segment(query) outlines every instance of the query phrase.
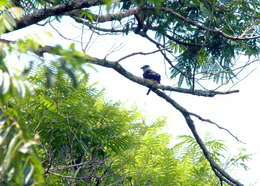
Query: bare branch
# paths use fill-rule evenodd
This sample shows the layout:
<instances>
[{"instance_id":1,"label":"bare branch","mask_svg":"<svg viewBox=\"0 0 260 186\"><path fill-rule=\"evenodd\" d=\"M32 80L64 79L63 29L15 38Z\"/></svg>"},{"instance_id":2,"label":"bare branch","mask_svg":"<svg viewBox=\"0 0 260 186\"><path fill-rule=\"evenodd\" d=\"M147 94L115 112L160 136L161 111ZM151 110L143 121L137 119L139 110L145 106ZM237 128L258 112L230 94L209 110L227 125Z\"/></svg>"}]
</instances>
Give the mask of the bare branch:
<instances>
[{"instance_id":1,"label":"bare branch","mask_svg":"<svg viewBox=\"0 0 260 186\"><path fill-rule=\"evenodd\" d=\"M122 19L133 15L141 11L140 7L135 7L128 10L122 12L118 12L113 14L100 15L92 14L91 20L87 19L89 18L84 18L90 21L96 21L94 22L102 23L110 21L118 21L122 20ZM73 11L66 13L71 16L77 17L79 12L76 10L77 11Z\"/></svg>"},{"instance_id":2,"label":"bare branch","mask_svg":"<svg viewBox=\"0 0 260 186\"><path fill-rule=\"evenodd\" d=\"M115 69L117 72L136 83L137 83L144 86L155 89L159 89L167 91L171 91L199 96L208 97L213 97L217 95L225 95L239 92L239 90L222 91L208 90L196 90L174 87L165 85L157 84L145 79L138 77L124 69L119 63L121 61L126 58L132 56L130 55L132 54L128 55L122 58L121 58L117 61L109 61L105 59L100 59L93 57L87 56L86 61L87 62L106 67ZM38 47L40 48L35 52L36 54L41 56L45 52L49 53L53 53L53 51L54 51L52 46L46 46L42 47ZM132 55L136 55L139 54L143 55L147 55L162 50L158 50L148 53L141 53L143 52L137 53L133 53ZM0 42L9 43L14 41L7 40L3 39L0 39Z\"/></svg>"},{"instance_id":3,"label":"bare branch","mask_svg":"<svg viewBox=\"0 0 260 186\"><path fill-rule=\"evenodd\" d=\"M189 46L202 47L206 47L207 45L206 44L194 43L190 43L178 40L179 39L174 38L174 37L167 34L164 34L168 39L177 43L184 46Z\"/></svg>"},{"instance_id":4,"label":"bare branch","mask_svg":"<svg viewBox=\"0 0 260 186\"><path fill-rule=\"evenodd\" d=\"M162 52L164 51L162 50L160 51L164 58L173 69L174 69L184 76L187 77L187 75L182 72L182 71L172 64L172 61L167 57L166 53ZM141 35L144 37L154 44L155 44L158 49L165 48L165 46L156 41L151 38L146 34L145 35ZM170 54L172 52L168 50L167 50Z\"/></svg>"},{"instance_id":5,"label":"bare branch","mask_svg":"<svg viewBox=\"0 0 260 186\"><path fill-rule=\"evenodd\" d=\"M106 160L98 160L100 161L92 162L84 162L77 164L62 166L54 168L48 169L51 171L55 171L68 169L76 167L80 167L89 168L94 167L98 165L100 165L106 162Z\"/></svg>"},{"instance_id":6,"label":"bare branch","mask_svg":"<svg viewBox=\"0 0 260 186\"><path fill-rule=\"evenodd\" d=\"M238 181L234 179L227 173L217 165L213 158L211 157L210 153L207 149L204 143L197 132L196 128L193 121L190 116L191 116L191 113L186 110L185 108L178 104L178 103L168 96L161 91L157 89L152 89L152 91L169 103L176 109L181 112L186 121L186 122L198 144L203 152L203 153L205 157L208 161L209 162L211 167L215 173L217 177L218 177L222 180L227 182L227 183L231 182L234 185L238 186L242 186L244 184L242 184Z\"/></svg>"},{"instance_id":7,"label":"bare branch","mask_svg":"<svg viewBox=\"0 0 260 186\"><path fill-rule=\"evenodd\" d=\"M204 122L207 122L214 125L220 129L225 130L227 132L239 142L242 143L246 144L242 141L240 140L239 139L239 138L233 134L232 135L231 131L223 127L212 121L208 119L205 119L200 116L197 114L189 112L190 115L195 117Z\"/></svg>"},{"instance_id":8,"label":"bare branch","mask_svg":"<svg viewBox=\"0 0 260 186\"><path fill-rule=\"evenodd\" d=\"M71 41L79 43L77 42L80 42L74 39L70 38L69 38L64 35L56 28L54 28L56 27L52 25L50 21L49 23L50 27L61 37L66 40L70 40Z\"/></svg>"},{"instance_id":9,"label":"bare branch","mask_svg":"<svg viewBox=\"0 0 260 186\"><path fill-rule=\"evenodd\" d=\"M16 21L16 27L13 29L16 30L35 24L43 20L52 16L58 16L63 15L67 12L83 8L87 8L98 5L103 4L104 4L104 1L102 0L84 0L80 1L70 1L66 3L57 5L50 8L44 8L37 10L36 10L31 14L23 16L21 19L17 20ZM9 32L11 31L6 31Z\"/></svg>"},{"instance_id":10,"label":"bare branch","mask_svg":"<svg viewBox=\"0 0 260 186\"><path fill-rule=\"evenodd\" d=\"M112 68L122 75L136 83L150 88L171 91L188 94L199 96L209 97L213 97L217 95L224 95L228 94L237 93L239 92L239 90L235 90L220 92L222 91L204 90L196 90L181 88L174 87L157 84L150 81L136 76L126 70L116 61L115 62L106 60L107 59L100 59L93 57L87 56L86 58L86 62L92 63L98 65L104 66L105 67ZM46 46L44 47L40 47L37 52L39 53L37 54L41 54L45 52L52 53L53 50L51 46Z\"/></svg>"},{"instance_id":11,"label":"bare branch","mask_svg":"<svg viewBox=\"0 0 260 186\"><path fill-rule=\"evenodd\" d=\"M163 50L167 50L165 49L160 49L150 52L144 53L146 52L138 52L132 53L117 60L116 62L119 63L119 62L124 60L130 57L132 57L136 55L148 55L153 54L159 52Z\"/></svg>"},{"instance_id":12,"label":"bare branch","mask_svg":"<svg viewBox=\"0 0 260 186\"><path fill-rule=\"evenodd\" d=\"M114 33L124 33L128 30L124 29L118 29L110 28L112 29L104 28L103 28L95 26L89 22L85 20L81 19L77 17L73 17L74 20L78 23L83 24L90 28L90 29L103 32Z\"/></svg>"}]
</instances>

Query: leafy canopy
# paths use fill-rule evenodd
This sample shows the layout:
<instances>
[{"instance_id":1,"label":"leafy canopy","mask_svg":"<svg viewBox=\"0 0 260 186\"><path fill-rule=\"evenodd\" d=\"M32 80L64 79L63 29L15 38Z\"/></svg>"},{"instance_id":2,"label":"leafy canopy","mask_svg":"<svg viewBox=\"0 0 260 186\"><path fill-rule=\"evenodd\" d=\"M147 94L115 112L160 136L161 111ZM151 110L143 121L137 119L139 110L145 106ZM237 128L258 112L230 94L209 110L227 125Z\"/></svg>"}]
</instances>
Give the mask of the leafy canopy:
<instances>
[{"instance_id":1,"label":"leafy canopy","mask_svg":"<svg viewBox=\"0 0 260 186\"><path fill-rule=\"evenodd\" d=\"M47 180L54 183L63 183L62 179L48 166L74 165L86 160L88 166L94 162L97 156L99 161L96 169L89 176L96 185L105 171L112 170L114 175L126 178L118 169L112 168L103 160L107 157L118 161L118 165L125 160L120 159L114 154L131 151L125 155L146 173L141 176L137 174L138 170L129 165L125 165L126 174L131 173L132 177L127 179L146 184L146 180L157 185L162 178L167 184L172 182L168 178L177 178L171 173L163 171L166 166L176 174L182 171L176 170L172 165L187 173L187 177L181 177L178 183L197 183L194 176L194 162L197 167L202 167L200 174L211 177L207 163L202 161L197 162L188 155L182 157L183 165L172 155L169 159L159 153L171 154L172 150L166 148L167 136L154 133L147 127L140 137L141 128L138 124L130 125L138 118L135 113L121 108L118 104L108 103L95 90L86 88L78 83L77 74L84 71L83 66L90 62L103 65L105 60L92 57L82 52L78 52L73 45L68 49L64 49L60 46L53 47L37 42L35 38L21 38L16 41L0 39L0 107L1 111L0 134L0 160L1 166L0 172L1 182L14 184L44 184L43 172L48 173ZM259 0L242 1L216 0L136 0L132 1L124 0L120 1L104 0L78 1L56 0L2 0L0 4L0 35L11 32L39 23L55 20L62 22L62 16L69 16L78 23L86 26L97 34L120 34L127 36L133 33L146 38L156 46L170 66L171 77L178 79L178 87L185 86L183 82L194 90L195 85L199 85L201 80L212 80L218 83L224 83L234 79L243 66L239 67L236 59L240 55L247 56L251 62L259 61ZM49 65L43 63L47 86L55 85L52 89L46 89L42 87L42 80L36 82L37 89L35 97L27 98L28 93L32 92L33 83L26 80L25 76L34 69L32 65L28 68L15 73L16 68L8 66L8 56L13 55L20 57L22 54L35 55L41 60L45 62L44 53L49 53L58 58ZM81 176L90 170L81 171L61 170L65 176ZM75 90L64 81L61 74L68 75L75 88L78 84L79 89ZM158 169L143 169L142 164L151 167L159 162L163 162ZM153 154L147 142L152 142L154 150L158 154ZM159 172L163 172L166 177L153 177ZM146 162L150 156L155 157L154 162ZM141 149L130 151L134 144ZM135 153L140 153L137 160ZM165 164L166 160L173 163ZM90 89L94 91L86 94ZM191 148L189 151L196 152Z\"/></svg>"}]
</instances>

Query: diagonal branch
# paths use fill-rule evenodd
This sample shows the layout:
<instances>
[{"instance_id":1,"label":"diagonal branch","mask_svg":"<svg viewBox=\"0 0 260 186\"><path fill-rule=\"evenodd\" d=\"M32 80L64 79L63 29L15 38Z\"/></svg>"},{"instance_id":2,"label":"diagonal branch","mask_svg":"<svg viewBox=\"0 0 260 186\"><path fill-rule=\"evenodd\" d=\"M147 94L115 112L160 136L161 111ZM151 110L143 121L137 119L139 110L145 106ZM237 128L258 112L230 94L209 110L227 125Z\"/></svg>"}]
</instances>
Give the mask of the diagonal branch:
<instances>
[{"instance_id":1,"label":"diagonal branch","mask_svg":"<svg viewBox=\"0 0 260 186\"><path fill-rule=\"evenodd\" d=\"M189 94L197 96L209 97L213 97L217 95L225 95L230 94L237 93L240 91L238 90L222 91L208 90L196 90L174 87L165 85L157 84L145 79L138 77L131 73L125 70L119 63L122 60L133 55L141 54L144 55L156 52L162 50L158 50L148 53L141 53L143 52L138 53L134 53L134 54L123 57L116 61L115 62L109 61L105 59L100 59L93 57L88 56L86 57L86 61L94 64L103 66L116 69L117 72L134 82L147 87L155 89L159 89L167 91L172 91L180 93ZM44 52L50 53L54 53L54 47L50 46L43 46L45 47L41 47L36 51L35 52L36 54L41 56ZM15 41L6 40L4 39L0 39L0 42L8 44Z\"/></svg>"},{"instance_id":2,"label":"diagonal branch","mask_svg":"<svg viewBox=\"0 0 260 186\"><path fill-rule=\"evenodd\" d=\"M15 30L16 30L35 24L51 16L58 16L63 15L67 12L74 10L85 8L87 8L98 5L103 4L104 4L104 0L84 0L80 1L72 0L74 1L69 1L66 3L57 5L50 8L44 8L37 10L36 10L31 14L23 16L21 19L17 20L16 21L16 25L14 29ZM9 32L11 31L6 31Z\"/></svg>"},{"instance_id":3,"label":"diagonal branch","mask_svg":"<svg viewBox=\"0 0 260 186\"><path fill-rule=\"evenodd\" d=\"M171 98L161 91L153 87L148 86L147 84L148 80L142 80L142 82L138 83L144 85L152 89L152 91L169 103L176 109L181 112L186 121L187 124L200 147L201 148L206 159L209 161L210 165L216 174L220 179L227 182L227 183L231 182L233 185L242 186L242 184L236 180L231 177L231 176L218 166L214 160L211 156L205 145L200 137L197 132L193 121L191 118L191 114L184 108L176 102ZM91 63L114 69L116 71L122 75L133 81L138 82L139 80L129 72L123 68L120 64L114 62L110 62L106 60L102 60L94 59L89 61Z\"/></svg>"},{"instance_id":4,"label":"diagonal branch","mask_svg":"<svg viewBox=\"0 0 260 186\"><path fill-rule=\"evenodd\" d=\"M91 20L90 19L86 17L85 19L89 21L93 21L100 23L102 23L112 21L118 21L122 20L122 19L133 15L136 14L141 11L140 7L135 7L125 11L119 12L113 14L109 14L101 15L91 14ZM72 11L67 13L68 15L76 17L79 15L79 11L77 9L76 11Z\"/></svg>"},{"instance_id":5,"label":"diagonal branch","mask_svg":"<svg viewBox=\"0 0 260 186\"><path fill-rule=\"evenodd\" d=\"M138 84L154 89L158 89L170 91L173 91L181 93L189 94L199 96L209 97L213 97L217 95L223 95L235 93L239 92L239 90L227 91L226 92L214 91L208 90L210 91L200 90L195 90L182 88L178 88L169 86L162 85L150 82L150 81L136 76L126 70L117 62L112 62L105 59L91 58L93 59L87 62L103 66L110 68L112 68L122 75Z\"/></svg>"},{"instance_id":6,"label":"diagonal branch","mask_svg":"<svg viewBox=\"0 0 260 186\"><path fill-rule=\"evenodd\" d=\"M125 69L116 60L115 62L104 59L95 58L95 57L86 56L85 58L86 62L92 63L98 65L110 68L112 68L122 75L129 79L130 80L141 85L154 89L159 89L168 91L172 91L182 93L194 95L196 96L213 97L217 95L224 95L228 94L237 93L240 91L238 90L224 91L224 92L212 90L195 90L175 87L158 84L152 82L136 76ZM37 54L41 56L44 52L53 53L53 48L55 48L50 46L46 46L38 49Z\"/></svg>"},{"instance_id":7,"label":"diagonal branch","mask_svg":"<svg viewBox=\"0 0 260 186\"><path fill-rule=\"evenodd\" d=\"M114 29L113 27L111 28L104 28L98 27L92 24L88 21L74 16L72 18L78 23L85 25L91 29L92 30L103 32L114 33L124 33L128 31L127 29Z\"/></svg>"},{"instance_id":8,"label":"diagonal branch","mask_svg":"<svg viewBox=\"0 0 260 186\"><path fill-rule=\"evenodd\" d=\"M205 157L208 161L209 162L211 167L215 173L217 177L221 178L220 179L229 183L230 182L234 185L238 186L242 186L244 184L242 184L238 181L234 179L220 167L219 167L211 156L204 143L200 137L197 131L193 121L191 118L191 113L185 109L185 108L180 105L174 100L161 91L157 89L152 89L152 91L160 97L162 98L169 103L176 109L181 112L181 113L185 119L188 126L201 149L202 150Z\"/></svg>"},{"instance_id":9,"label":"diagonal branch","mask_svg":"<svg viewBox=\"0 0 260 186\"><path fill-rule=\"evenodd\" d=\"M260 35L257 35L249 37L245 37L245 33L239 36L234 36L227 34L221 30L213 29L198 23L189 18L185 17L171 9L166 7L135 7L126 11L114 13L115 14L97 15L93 14L93 21L95 21L101 23L109 21L118 20L118 21L122 20L122 19L142 12L149 11L156 11L160 10L166 12L167 12L189 24L193 25L200 29L207 30L207 31L219 34L228 39L235 40L245 40L256 39L260 38ZM191 45L193 44L191 43L186 43L178 40L170 36L167 36L168 38L173 40L176 42L181 42L178 44ZM77 11L69 13L69 15L75 16L77 15ZM204 44L194 44L194 46L207 46Z\"/></svg>"},{"instance_id":10,"label":"diagonal branch","mask_svg":"<svg viewBox=\"0 0 260 186\"><path fill-rule=\"evenodd\" d=\"M167 50L165 48L164 49L160 49L150 52L138 52L132 53L121 58L116 61L118 64L121 60L122 61L130 57L132 57L138 55L148 55L153 54L159 52L163 50Z\"/></svg>"},{"instance_id":11,"label":"diagonal branch","mask_svg":"<svg viewBox=\"0 0 260 186\"><path fill-rule=\"evenodd\" d=\"M22 18L16 21L16 25L13 30L16 30L35 24L43 20L52 16L56 16L67 15L73 16L77 15L79 9L88 8L99 5L104 5L106 0L85 0L79 1L73 0L75 1L69 1L66 3L61 4L48 8L44 8L36 10L31 14L23 16ZM260 38L260 35L257 35L245 38L243 34L239 36L234 36L227 34L221 30L213 29L198 23L189 18L185 17L171 9L166 7L135 7L125 11L121 12L117 12L113 14L99 15L93 15L93 20L100 23L105 22L116 20L121 20L124 18L137 14L141 12L150 11L156 11L160 10L160 11L169 13L174 16L184 21L189 24L193 25L200 29L207 30L207 31L219 34L228 39L233 40L245 40L256 39ZM170 38L178 42L182 42L174 38ZM190 45L189 43L181 43ZM10 32L9 30L5 32Z\"/></svg>"},{"instance_id":12,"label":"diagonal branch","mask_svg":"<svg viewBox=\"0 0 260 186\"><path fill-rule=\"evenodd\" d=\"M233 134L232 133L231 131L227 129L212 121L208 119L205 119L200 116L197 114L189 112L190 115L195 117L204 122L207 122L214 125L220 129L224 130L229 133L232 137L236 139L238 142L242 143L246 144L240 140L239 139L238 137Z\"/></svg>"}]
</instances>

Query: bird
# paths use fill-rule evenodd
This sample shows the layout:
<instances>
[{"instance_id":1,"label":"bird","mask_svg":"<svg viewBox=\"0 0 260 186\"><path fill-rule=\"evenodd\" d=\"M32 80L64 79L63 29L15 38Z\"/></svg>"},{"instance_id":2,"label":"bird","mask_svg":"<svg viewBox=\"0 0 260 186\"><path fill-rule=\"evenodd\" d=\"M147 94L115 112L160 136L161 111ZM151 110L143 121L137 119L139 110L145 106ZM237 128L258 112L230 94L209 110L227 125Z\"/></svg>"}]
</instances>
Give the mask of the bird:
<instances>
[{"instance_id":1,"label":"bird","mask_svg":"<svg viewBox=\"0 0 260 186\"><path fill-rule=\"evenodd\" d=\"M161 78L160 74L152 70L151 69L149 65L145 65L140 68L143 70L143 78L146 79L150 80L156 83L160 84ZM151 90L149 87L149 90L148 90L147 94L148 96Z\"/></svg>"}]
</instances>

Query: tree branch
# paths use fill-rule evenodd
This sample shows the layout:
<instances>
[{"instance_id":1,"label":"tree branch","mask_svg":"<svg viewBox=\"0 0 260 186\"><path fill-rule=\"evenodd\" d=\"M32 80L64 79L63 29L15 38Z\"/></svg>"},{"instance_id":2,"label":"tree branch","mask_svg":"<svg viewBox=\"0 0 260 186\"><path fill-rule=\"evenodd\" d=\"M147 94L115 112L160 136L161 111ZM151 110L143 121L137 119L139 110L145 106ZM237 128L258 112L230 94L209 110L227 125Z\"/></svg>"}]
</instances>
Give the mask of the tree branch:
<instances>
[{"instance_id":1,"label":"tree branch","mask_svg":"<svg viewBox=\"0 0 260 186\"><path fill-rule=\"evenodd\" d=\"M96 58L92 58L94 59L88 61L88 62L113 69L128 79L133 81L139 84L149 87L155 93L169 103L176 109L181 112L186 121L186 122L197 142L202 150L205 157L208 161L214 172L217 172L216 175L217 176L228 183L230 182L235 185L238 186L242 186L242 184L236 180L234 179L227 173L217 165L211 156L205 145L200 137L197 132L193 121L190 116L191 116L190 112L189 112L171 98L161 91L157 89L156 85L148 81L141 78L135 76L123 68L119 63L113 62L108 61L104 59L102 60Z\"/></svg>"},{"instance_id":2,"label":"tree branch","mask_svg":"<svg viewBox=\"0 0 260 186\"><path fill-rule=\"evenodd\" d=\"M205 157L209 162L212 169L218 172L220 174L215 174L219 177L227 182L229 181L235 185L240 186L242 186L242 184L233 178L216 164L197 132L194 124L193 121L190 116L191 114L184 108L176 102L171 98L161 91L155 88L153 84L149 85L150 83L149 81L139 78L133 75L129 72L124 69L120 64L103 60L94 59L88 62L106 67L112 68L116 71L122 75L135 82L146 86L152 89L152 91L172 105L174 108L181 112L187 123L192 133L203 152ZM227 179L228 181L225 180Z\"/></svg>"},{"instance_id":3,"label":"tree branch","mask_svg":"<svg viewBox=\"0 0 260 186\"><path fill-rule=\"evenodd\" d=\"M222 180L226 181L227 183L231 182L234 185L238 186L242 186L244 184L242 184L238 181L234 179L227 173L217 165L213 158L211 157L210 153L207 149L205 145L197 132L196 128L193 121L190 116L191 116L190 112L188 112L185 108L178 104L178 103L168 96L161 91L157 89L152 89L152 91L169 103L176 109L181 112L181 113L185 119L187 124L191 131L198 144L203 152L204 155L206 159L207 159L216 175L218 177Z\"/></svg>"},{"instance_id":4,"label":"tree branch","mask_svg":"<svg viewBox=\"0 0 260 186\"><path fill-rule=\"evenodd\" d=\"M163 50L167 50L165 49L160 49L150 52L138 52L132 53L117 60L116 62L119 63L119 62L124 60L130 57L137 55L148 55L153 54L159 52Z\"/></svg>"},{"instance_id":5,"label":"tree branch","mask_svg":"<svg viewBox=\"0 0 260 186\"><path fill-rule=\"evenodd\" d=\"M217 95L225 95L239 92L239 90L222 91L208 90L196 90L174 87L165 85L157 84L145 79L138 77L131 73L125 70L119 63L119 62L128 57L139 54L145 55L149 54L154 53L162 50L158 50L148 53L143 53L141 52L130 55L125 56L114 62L106 60L107 59L100 59L93 57L87 57L87 62L106 67L112 68L122 75L136 83L148 87L148 88L159 89L167 91L172 91L180 93L189 94L197 96L209 97L213 97ZM46 46L42 47L38 47L40 48L34 52L38 55L42 56L45 52L49 53L53 53L54 49L54 47L50 46ZM7 44L15 41L13 41L2 39L0 39L0 42L6 43Z\"/></svg>"},{"instance_id":6,"label":"tree branch","mask_svg":"<svg viewBox=\"0 0 260 186\"><path fill-rule=\"evenodd\" d=\"M23 16L21 19L17 20L16 21L16 25L14 29L15 30L16 30L35 24L51 16L58 16L63 15L67 12L83 8L87 8L98 5L103 4L104 4L104 0L84 0L80 1L72 0L74 1L69 1L66 3L54 6L50 8L44 8L37 10L36 10L31 14ZM11 31L7 31L6 33L9 32Z\"/></svg>"},{"instance_id":7,"label":"tree branch","mask_svg":"<svg viewBox=\"0 0 260 186\"><path fill-rule=\"evenodd\" d=\"M100 5L104 4L104 0L87 0L77 1L73 0L75 1L70 1L66 3L57 5L50 8L43 8L35 11L31 14L23 16L22 18L16 21L16 25L14 31L37 23L51 16L57 16L66 15L75 16L78 12L79 9L85 8L89 8L93 6ZM185 17L171 9L166 7L135 7L123 12L118 12L113 14L99 15L94 15L93 20L100 23L110 21L117 20L121 20L132 15L137 14L143 11L152 11L159 10L170 13L172 15L184 21L189 24L193 25L200 29L207 30L207 31L219 34L228 39L235 40L245 40L256 39L260 38L260 35L250 36L252 37L246 37L242 34L239 36L232 36L225 33L220 30L213 29L205 26L196 22L189 18ZM175 42L179 42L179 44L186 44L184 45L190 44L174 39L176 38L168 38L174 40ZM9 30L5 33L10 32Z\"/></svg>"},{"instance_id":8,"label":"tree branch","mask_svg":"<svg viewBox=\"0 0 260 186\"><path fill-rule=\"evenodd\" d=\"M124 18L128 17L137 13L141 11L140 7L135 7L128 10L121 12L119 12L112 14L101 15L91 14L92 15L91 20L88 18L83 18L89 21L93 21L95 22L102 23L110 21L119 21L123 19ZM77 17L79 12L77 9L76 11L71 11L66 14L72 16ZM81 19L83 19L82 17Z\"/></svg>"},{"instance_id":9,"label":"tree branch","mask_svg":"<svg viewBox=\"0 0 260 186\"><path fill-rule=\"evenodd\" d=\"M106 60L107 59L101 59L93 57L87 56L85 60L90 63L110 68L112 68L122 75L126 77L128 79L134 82L152 89L159 89L168 91L172 91L182 93L189 94L197 96L209 97L213 97L217 95L224 95L228 94L237 93L240 91L238 90L224 91L224 92L212 90L207 90L209 91L203 90L196 90L174 87L157 84L150 81L136 76L126 70L116 61L115 62ZM46 47L40 47L37 52L38 55L42 55L44 52L53 53L53 47L49 46L44 46Z\"/></svg>"},{"instance_id":10,"label":"tree branch","mask_svg":"<svg viewBox=\"0 0 260 186\"><path fill-rule=\"evenodd\" d=\"M169 8L163 7L155 7L157 8L151 7L144 7L146 8L142 8L142 10L161 10L167 12L184 21L187 23L188 23L195 26L200 29L207 30L207 31L219 34L228 39L235 40L247 40L256 39L260 38L260 35L253 36L249 37L246 37L232 36L225 33L220 30L213 29L200 24L196 22L189 18L183 16Z\"/></svg>"},{"instance_id":11,"label":"tree branch","mask_svg":"<svg viewBox=\"0 0 260 186\"><path fill-rule=\"evenodd\" d=\"M119 21L123 19L132 15L137 14L143 11L154 11L159 10L167 12L184 21L199 28L200 29L207 30L207 31L219 34L228 39L235 40L247 40L256 39L260 38L260 35L253 36L249 37L245 37L244 38L245 34L241 34L240 36L232 36L227 34L220 30L213 29L200 24L196 22L189 18L185 17L180 14L169 8L163 7L135 7L123 12L118 12L114 14L98 15L93 14L93 20L100 23L110 21L117 20ZM205 46L205 44L195 44L183 42L176 39L168 35L167 38L171 39L180 44L186 45L197 46ZM70 13L70 15L77 15L75 12L74 13Z\"/></svg>"},{"instance_id":12,"label":"tree branch","mask_svg":"<svg viewBox=\"0 0 260 186\"><path fill-rule=\"evenodd\" d=\"M204 122L207 122L214 125L220 129L224 130L229 133L232 137L236 139L238 142L242 143L246 144L240 140L239 139L238 137L231 133L232 132L227 129L208 119L205 119L200 116L197 114L189 112L190 115L195 117Z\"/></svg>"},{"instance_id":13,"label":"tree branch","mask_svg":"<svg viewBox=\"0 0 260 186\"><path fill-rule=\"evenodd\" d=\"M92 30L100 31L102 32L117 33L123 33L127 32L127 29L116 29L112 28L108 29L109 28L103 28L95 26L86 20L76 17L73 16L73 19L78 23L85 25L91 29Z\"/></svg>"}]
</instances>

